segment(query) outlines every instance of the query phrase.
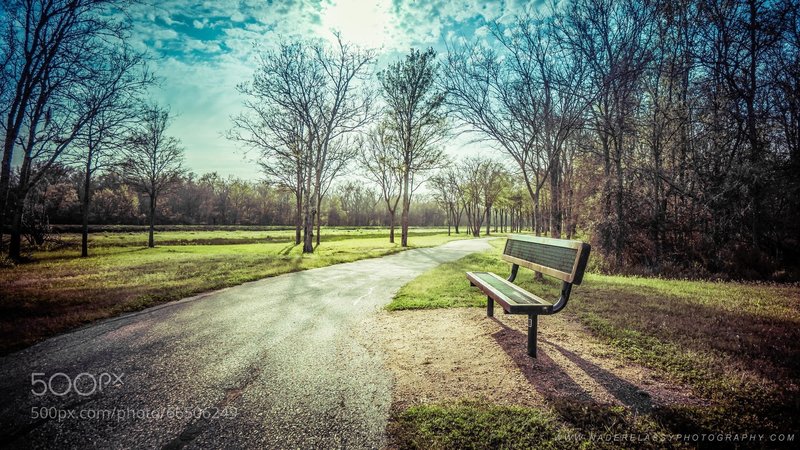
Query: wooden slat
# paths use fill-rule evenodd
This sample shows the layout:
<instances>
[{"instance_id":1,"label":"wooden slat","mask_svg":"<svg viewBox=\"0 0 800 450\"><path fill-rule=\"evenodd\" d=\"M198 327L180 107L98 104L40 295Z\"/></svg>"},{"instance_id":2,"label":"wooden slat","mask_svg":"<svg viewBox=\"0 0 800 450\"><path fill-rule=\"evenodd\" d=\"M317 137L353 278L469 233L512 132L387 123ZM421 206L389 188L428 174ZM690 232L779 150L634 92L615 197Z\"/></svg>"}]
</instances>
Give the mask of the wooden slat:
<instances>
[{"instance_id":1,"label":"wooden slat","mask_svg":"<svg viewBox=\"0 0 800 450\"><path fill-rule=\"evenodd\" d=\"M567 282L572 282L573 274L563 272L522 259L503 254L502 259L529 269L549 275Z\"/></svg>"},{"instance_id":2,"label":"wooden slat","mask_svg":"<svg viewBox=\"0 0 800 450\"><path fill-rule=\"evenodd\" d=\"M588 244L578 241L522 235L509 235L502 258L507 261L535 271L543 273L569 283L580 284L586 264L590 248ZM547 247L555 247L574 251L574 256L570 255L569 263L565 258L566 254L548 254ZM521 246L531 245L527 248L519 248ZM540 253L532 254L538 248ZM563 270L569 264L569 271ZM531 256L530 260L525 256ZM531 260L535 258L539 261Z\"/></svg>"},{"instance_id":3,"label":"wooden slat","mask_svg":"<svg viewBox=\"0 0 800 450\"><path fill-rule=\"evenodd\" d=\"M515 314L524 314L545 312L552 307L551 303L509 282L503 278L493 273L487 272L467 272L466 275L469 280L480 289L483 293L497 301L508 313ZM512 299L505 293L491 285L481 276L488 276L508 288L536 303L520 303Z\"/></svg>"},{"instance_id":4,"label":"wooden slat","mask_svg":"<svg viewBox=\"0 0 800 450\"><path fill-rule=\"evenodd\" d=\"M507 237L514 240L532 242L546 245L562 247L565 248L580 249L584 243L582 241L574 240L570 240L529 235L517 234L509 234Z\"/></svg>"}]
</instances>

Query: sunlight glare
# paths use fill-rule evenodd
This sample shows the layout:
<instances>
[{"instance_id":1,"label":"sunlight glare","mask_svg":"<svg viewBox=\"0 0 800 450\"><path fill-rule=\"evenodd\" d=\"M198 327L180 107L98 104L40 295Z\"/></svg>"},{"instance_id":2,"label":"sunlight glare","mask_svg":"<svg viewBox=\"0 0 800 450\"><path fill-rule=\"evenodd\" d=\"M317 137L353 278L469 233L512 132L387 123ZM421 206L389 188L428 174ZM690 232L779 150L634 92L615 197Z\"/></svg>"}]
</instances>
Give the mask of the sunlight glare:
<instances>
[{"instance_id":1,"label":"sunlight glare","mask_svg":"<svg viewBox=\"0 0 800 450\"><path fill-rule=\"evenodd\" d=\"M392 19L390 0L332 0L324 5L321 12L322 26L326 31L340 31L344 39L360 46L374 48L391 47L391 32L394 25Z\"/></svg>"}]
</instances>

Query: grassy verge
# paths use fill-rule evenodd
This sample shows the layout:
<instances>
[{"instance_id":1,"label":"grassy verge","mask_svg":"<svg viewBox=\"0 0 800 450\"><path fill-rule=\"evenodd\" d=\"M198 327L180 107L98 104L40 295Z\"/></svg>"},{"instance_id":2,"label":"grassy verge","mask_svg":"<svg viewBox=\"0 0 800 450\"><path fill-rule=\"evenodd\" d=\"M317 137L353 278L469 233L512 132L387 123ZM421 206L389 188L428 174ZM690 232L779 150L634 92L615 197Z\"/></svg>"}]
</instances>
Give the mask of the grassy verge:
<instances>
[{"instance_id":1,"label":"grassy verge","mask_svg":"<svg viewBox=\"0 0 800 450\"><path fill-rule=\"evenodd\" d=\"M497 405L472 401L459 401L446 404L418 405L393 415L388 430L393 447L404 449L568 449L582 448L603 449L654 449L691 448L649 417L637 416L618 406L592 404L578 404L561 400L550 410L541 410L528 407ZM630 436L647 436L651 439L635 439Z\"/></svg>"},{"instance_id":2,"label":"grassy verge","mask_svg":"<svg viewBox=\"0 0 800 450\"><path fill-rule=\"evenodd\" d=\"M703 407L674 405L660 408L640 419L672 433L793 433L800 431L800 401L797 382L800 377L800 285L726 283L611 276L591 274L574 291L567 308L561 313L581 323L613 349L617 356L653 369L665 379L690 386L712 404ZM472 255L429 271L402 288L394 300L387 308L391 310L472 306L485 307L485 297L475 289L467 289L464 271L490 271L500 274L507 274L510 266L499 259L499 249L490 252ZM529 271L521 269L518 284L544 298L557 298L560 285L551 279L536 282ZM583 432L587 424L578 424L555 405L551 405L561 417ZM623 418L630 430L642 425ZM415 416L399 416L400 422ZM521 443L532 436L519 436Z\"/></svg>"},{"instance_id":3,"label":"grassy verge","mask_svg":"<svg viewBox=\"0 0 800 450\"><path fill-rule=\"evenodd\" d=\"M400 414L390 425L390 433L395 439L395 445L401 448L437 449L452 448L502 448L511 449L558 448L558 435L563 429L553 416L528 408L494 406L481 403L464 402L447 405L424 405L412 407Z\"/></svg>"},{"instance_id":4,"label":"grassy verge","mask_svg":"<svg viewBox=\"0 0 800 450\"><path fill-rule=\"evenodd\" d=\"M293 230L275 231L180 231L159 233L155 249L141 246L146 240L146 233L102 233L92 237L90 258L79 258L79 248L67 245L57 250L37 252L33 256L33 262L0 269L0 354L21 348L49 336L93 321L203 292L280 274L390 254L403 250L398 244L389 244L387 233L380 234L378 230L334 230L323 230L323 242L312 255L302 255L300 247L293 244ZM432 230L421 229L411 232L409 242L412 247L435 246L457 238ZM247 239L248 243L228 244L226 239ZM66 242L74 241L76 236L63 236ZM174 242L164 246L158 242Z\"/></svg>"}]
</instances>

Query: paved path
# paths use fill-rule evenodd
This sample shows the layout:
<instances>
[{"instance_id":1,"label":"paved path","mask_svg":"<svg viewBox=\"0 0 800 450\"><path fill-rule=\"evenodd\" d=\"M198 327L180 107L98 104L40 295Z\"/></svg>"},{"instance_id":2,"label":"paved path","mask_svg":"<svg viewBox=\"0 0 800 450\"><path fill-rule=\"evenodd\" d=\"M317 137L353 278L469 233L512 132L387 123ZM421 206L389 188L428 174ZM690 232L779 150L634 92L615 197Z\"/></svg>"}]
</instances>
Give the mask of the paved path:
<instances>
[{"instance_id":1,"label":"paved path","mask_svg":"<svg viewBox=\"0 0 800 450\"><path fill-rule=\"evenodd\" d=\"M353 338L352 329L386 303L403 284L436 265L488 247L485 240L455 241L440 247L407 251L391 256L294 273L253 282L106 321L49 340L18 353L0 359L0 444L16 447L145 448L217 448L221 447L274 448L375 448L384 445L384 429L391 400L391 380L383 364L383 356L369 351ZM95 389L92 377L103 381L104 390ZM66 395L57 395L69 389L68 379L77 383ZM40 397L31 393L51 389ZM32 415L45 415L45 419L32 419Z\"/></svg>"}]
</instances>

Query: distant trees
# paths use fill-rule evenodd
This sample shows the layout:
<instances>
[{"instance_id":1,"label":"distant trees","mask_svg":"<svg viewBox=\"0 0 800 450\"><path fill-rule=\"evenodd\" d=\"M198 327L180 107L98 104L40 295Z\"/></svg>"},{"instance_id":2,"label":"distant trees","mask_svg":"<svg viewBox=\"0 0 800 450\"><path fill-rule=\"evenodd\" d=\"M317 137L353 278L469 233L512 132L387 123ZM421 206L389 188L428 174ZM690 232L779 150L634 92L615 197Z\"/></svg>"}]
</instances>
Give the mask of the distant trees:
<instances>
[{"instance_id":1,"label":"distant trees","mask_svg":"<svg viewBox=\"0 0 800 450\"><path fill-rule=\"evenodd\" d=\"M401 246L408 247L409 210L413 191L421 184L417 177L426 172L441 166L445 159L440 143L447 133L447 126L442 106L445 99L445 92L438 89L437 80L439 68L434 49L423 51L412 49L404 59L391 64L379 76L388 120L395 135L400 153L402 188Z\"/></svg>"},{"instance_id":2,"label":"distant trees","mask_svg":"<svg viewBox=\"0 0 800 450\"><path fill-rule=\"evenodd\" d=\"M154 231L157 199L168 189L177 182L184 171L183 164L183 150L178 139L167 135L167 129L170 122L170 115L169 111L153 104L145 110L141 126L130 134L124 150L123 174L128 183L148 196L149 202L149 211L148 215L149 227L148 247L154 247Z\"/></svg>"},{"instance_id":3,"label":"distant trees","mask_svg":"<svg viewBox=\"0 0 800 450\"><path fill-rule=\"evenodd\" d=\"M446 212L448 231L448 235L451 235L451 227L455 229L455 233L459 234L459 227L463 210L462 204L459 200L458 177L455 170L452 168L440 170L429 181L429 187L432 191L432 197Z\"/></svg>"},{"instance_id":4,"label":"distant trees","mask_svg":"<svg viewBox=\"0 0 800 450\"><path fill-rule=\"evenodd\" d=\"M468 232L475 237L480 237L482 225L486 222L486 235L490 234L491 215L493 206L507 191L510 186L510 176L503 166L497 162L487 157L469 157L464 159L456 166L441 170L429 181L434 191L434 198L448 211L448 227L451 223L456 225L456 234L462 211L466 214Z\"/></svg>"},{"instance_id":5,"label":"distant trees","mask_svg":"<svg viewBox=\"0 0 800 450\"><path fill-rule=\"evenodd\" d=\"M373 52L359 49L346 43L337 35L337 43L331 47L311 41L281 42L277 49L264 52L259 58L259 65L252 82L240 85L238 90L246 96L245 111L233 118L233 129L228 133L231 139L239 141L260 152L260 161L267 175L295 193L298 216L297 228L303 230L303 253L312 253L313 249L314 222L319 220L319 209L325 193L333 180L355 156L356 147L348 141L348 134L367 124L373 118L372 95L365 81L375 57Z\"/></svg>"}]
</instances>

